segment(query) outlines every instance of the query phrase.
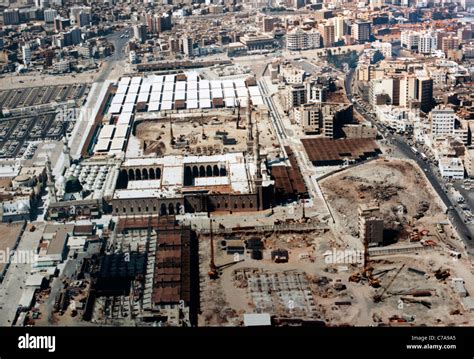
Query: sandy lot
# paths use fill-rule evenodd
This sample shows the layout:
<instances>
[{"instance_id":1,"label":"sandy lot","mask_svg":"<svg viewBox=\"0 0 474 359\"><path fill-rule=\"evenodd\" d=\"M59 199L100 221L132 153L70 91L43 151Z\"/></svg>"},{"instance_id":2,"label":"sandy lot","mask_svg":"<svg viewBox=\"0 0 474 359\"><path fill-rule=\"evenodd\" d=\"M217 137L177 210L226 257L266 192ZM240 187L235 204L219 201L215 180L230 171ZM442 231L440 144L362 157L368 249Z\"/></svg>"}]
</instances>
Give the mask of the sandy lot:
<instances>
[{"instance_id":1,"label":"sandy lot","mask_svg":"<svg viewBox=\"0 0 474 359\"><path fill-rule=\"evenodd\" d=\"M408 235L414 228L420 229L428 229L430 234L434 234L436 223L446 221L443 205L429 184L423 173L409 161L394 159L380 159L351 168L329 177L321 181L321 187L336 219L337 227L343 235L358 237L358 208L361 204L378 201L386 228L395 241L407 241Z\"/></svg>"}]
</instances>

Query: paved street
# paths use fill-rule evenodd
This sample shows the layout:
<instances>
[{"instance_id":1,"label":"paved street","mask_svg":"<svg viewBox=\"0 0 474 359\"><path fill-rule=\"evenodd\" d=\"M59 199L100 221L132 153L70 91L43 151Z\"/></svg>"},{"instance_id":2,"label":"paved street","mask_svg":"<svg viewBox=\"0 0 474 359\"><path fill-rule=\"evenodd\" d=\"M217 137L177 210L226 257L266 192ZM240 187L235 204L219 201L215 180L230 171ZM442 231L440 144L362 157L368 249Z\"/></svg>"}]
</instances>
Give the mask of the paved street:
<instances>
[{"instance_id":1,"label":"paved street","mask_svg":"<svg viewBox=\"0 0 474 359\"><path fill-rule=\"evenodd\" d=\"M11 264L3 281L0 285L0 326L8 326L12 325L21 296L25 287L25 282L30 273L31 267L31 263L17 263L15 264ZM23 251L33 251L36 249L42 234L42 230L37 230L33 232L25 231L17 249Z\"/></svg>"},{"instance_id":2,"label":"paved street","mask_svg":"<svg viewBox=\"0 0 474 359\"><path fill-rule=\"evenodd\" d=\"M469 254L474 254L474 243L472 239L474 235L474 226L465 224L465 223L456 210L453 203L445 191L444 186L440 180L436 175L428 162L423 160L411 151L410 147L401 136L389 132L384 130L381 125L371 119L368 112L355 102L354 103L354 109L362 116L378 128L379 132L385 133L385 138L389 141L407 158L414 160L425 173L426 176L448 210L448 217L461 238L463 239ZM353 68L347 75L345 81L345 87L347 95L350 101L353 101L352 92L352 87L354 71Z\"/></svg>"}]
</instances>

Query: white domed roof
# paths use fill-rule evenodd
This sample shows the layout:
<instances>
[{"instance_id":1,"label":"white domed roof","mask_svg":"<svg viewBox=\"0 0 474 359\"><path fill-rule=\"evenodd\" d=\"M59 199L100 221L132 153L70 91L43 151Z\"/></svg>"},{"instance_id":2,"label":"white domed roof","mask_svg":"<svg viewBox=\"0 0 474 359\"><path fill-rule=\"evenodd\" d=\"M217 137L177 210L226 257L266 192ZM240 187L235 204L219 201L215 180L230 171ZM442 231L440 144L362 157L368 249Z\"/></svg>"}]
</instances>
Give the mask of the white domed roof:
<instances>
[{"instance_id":1,"label":"white domed roof","mask_svg":"<svg viewBox=\"0 0 474 359\"><path fill-rule=\"evenodd\" d=\"M21 211L28 211L30 207L29 207L28 203L24 202L20 202L18 205L18 210Z\"/></svg>"}]
</instances>

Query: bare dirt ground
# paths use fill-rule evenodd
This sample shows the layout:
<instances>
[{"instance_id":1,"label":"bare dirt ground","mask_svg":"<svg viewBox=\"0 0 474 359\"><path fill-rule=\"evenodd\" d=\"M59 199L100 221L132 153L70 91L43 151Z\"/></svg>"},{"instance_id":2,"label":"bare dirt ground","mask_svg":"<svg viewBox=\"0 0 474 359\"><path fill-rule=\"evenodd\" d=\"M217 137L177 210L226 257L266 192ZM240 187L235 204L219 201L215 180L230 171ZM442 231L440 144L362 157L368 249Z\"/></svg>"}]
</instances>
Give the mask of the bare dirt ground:
<instances>
[{"instance_id":1,"label":"bare dirt ground","mask_svg":"<svg viewBox=\"0 0 474 359\"><path fill-rule=\"evenodd\" d=\"M0 89L4 90L7 89L12 89L39 86L47 86L83 83L92 83L98 72L93 71L77 74L64 74L58 75L38 74L16 75L9 74L0 79L1 84Z\"/></svg>"},{"instance_id":2,"label":"bare dirt ground","mask_svg":"<svg viewBox=\"0 0 474 359\"><path fill-rule=\"evenodd\" d=\"M201 304L201 314L199 320L201 326L243 325L243 313L262 312L262 308L256 302L251 280L241 274L271 278L277 273L279 277L288 273L288 283L292 283L293 273L302 273L306 283L294 292L303 291L315 302L312 311L295 312L286 306L284 301L275 306L275 298L288 298L284 288L274 289L258 294L273 304L264 308L275 318L296 318L322 321L329 326L351 325L356 326L414 326L427 325L436 326L473 325L474 317L462 304L462 299L452 286L452 278L464 278L466 291L474 294L474 280L470 259L463 257L455 261L447 250L460 249L460 244L449 225L444 225L444 233L437 233L435 225L446 219L442 205L420 171L408 161L379 159L341 172L322 181L321 185L336 220L335 229L310 233L276 233L254 234L264 242L263 260L253 260L247 250L239 259L245 259L222 270L218 279L212 281L208 276L210 252L210 236L200 236ZM357 231L357 209L360 203L378 200L386 223L397 235L393 238L399 242L388 247L411 244L407 238L408 232L414 228L430 230L426 236L437 244L427 250L406 254L386 255L369 258L369 263L380 282L380 288L371 287L365 279L357 283L349 280L351 275L362 270L362 261L328 262L325 256L326 252L362 248ZM223 237L214 236L217 266L234 262L235 257L219 247ZM271 251L278 248L289 250L289 261L285 263L274 263L271 259ZM438 269L449 270L448 276L440 280L434 274ZM238 239L245 240L253 235L239 235ZM376 294L381 295L381 302L373 300Z\"/></svg>"},{"instance_id":3,"label":"bare dirt ground","mask_svg":"<svg viewBox=\"0 0 474 359\"><path fill-rule=\"evenodd\" d=\"M170 124L170 118L161 118L153 120L147 120L137 125L136 130L136 137L141 141L141 146L145 148L145 154L155 153L159 154L181 154L185 152L193 154L210 154L221 153L224 151L246 151L247 130L245 120L245 110L242 110L240 124L238 129L236 122L237 116L229 115L211 116L204 114L189 114L184 118L173 118L171 127ZM261 151L269 154L278 153L277 141L270 124L267 119L258 119L258 126L260 137ZM232 145L223 145L223 141L215 136L217 132L227 132L227 137L236 139L236 144ZM181 148L173 148L171 145L171 132L176 142L182 140L186 141L189 147L187 149ZM254 114L254 136L256 131L255 127L256 117Z\"/></svg>"},{"instance_id":4,"label":"bare dirt ground","mask_svg":"<svg viewBox=\"0 0 474 359\"><path fill-rule=\"evenodd\" d=\"M4 256L7 255L7 251L12 252L15 245L18 237L21 231L22 225L20 224L12 224L0 223L0 251L3 251L5 253ZM0 264L0 273L5 268L6 263L2 261Z\"/></svg>"},{"instance_id":5,"label":"bare dirt ground","mask_svg":"<svg viewBox=\"0 0 474 359\"><path fill-rule=\"evenodd\" d=\"M261 271L266 276L296 271L304 273L309 283L305 289L311 293L316 307L314 312L306 315L295 316L288 308L277 307L270 311L273 316L279 318L301 318L307 320L321 320L330 326L350 325L357 326L388 325L429 325L434 326L473 325L474 315L464 309L459 295L455 293L451 283L452 278L459 277L464 278L466 289L474 293L474 278L470 270L470 263L464 258L456 261L440 248L418 254L398 255L374 258L370 263L376 273L385 273L380 275L381 287L376 289L371 287L364 281L357 283L349 281L350 274L361 269L361 265L353 264L327 264L322 254L336 242L332 232L307 234L298 240L298 235L272 235L265 238L265 247L263 260L253 260L247 253L240 257L243 261L232 265L222 270L218 280L210 280L207 274L209 267L210 237L200 237L201 305L200 326L228 326L243 325L243 313L262 312L252 300L247 283L243 284L235 279L236 272L247 270ZM234 262L234 256L225 253L218 244L221 239L215 237L216 255L216 266ZM274 263L270 256L271 249L284 248L289 249L290 259L288 263ZM436 279L434 273L438 268L449 269L451 275L443 280ZM429 291L428 296L418 297L413 295L413 291ZM375 303L373 296L384 293L381 303ZM309 253L309 259L299 259L300 253ZM425 276L407 269L412 268L425 272ZM405 265L398 275L395 273Z\"/></svg>"},{"instance_id":6,"label":"bare dirt ground","mask_svg":"<svg viewBox=\"0 0 474 359\"><path fill-rule=\"evenodd\" d=\"M360 311L357 301L365 301L364 295L358 299L364 292L363 288L356 291L350 288L351 283L347 281L348 273L341 276L336 267L329 266L325 263L323 254L335 244L335 239L330 231L301 234L268 234L263 237L265 248L262 261L251 259L248 252L238 258L244 260L223 269L220 276L217 280L211 280L208 276L210 252L210 238L206 236L200 236L201 309L201 314L199 320L199 326L231 326L243 324L243 313L261 312L253 300L246 283L236 280L235 273L244 270L250 270L260 271L265 277L276 273L280 275L287 273L302 273L308 281L308 285L301 288L311 294L315 305L314 311L296 315L297 308L293 309L285 304L275 307L271 314L279 318L300 318L306 320L314 320L323 321L329 325L339 325L352 324L362 321L362 325L370 325L365 313ZM235 257L220 248L219 243L224 238L215 236L216 260L217 266L234 262ZM271 251L278 248L287 249L289 253L289 263L274 263L271 259ZM300 260L300 254L309 254L308 258ZM341 304L335 302L351 301L351 305ZM245 235L240 239L248 239L254 235Z\"/></svg>"},{"instance_id":7,"label":"bare dirt ground","mask_svg":"<svg viewBox=\"0 0 474 359\"><path fill-rule=\"evenodd\" d=\"M410 162L397 159L379 159L346 170L322 180L320 184L323 192L333 212L338 228L343 236L358 237L358 207L362 204L374 201L378 202L388 235L392 241L400 241L407 240L408 234L415 228L420 229L428 229L430 234L436 233L435 224L447 220L442 204L421 171ZM351 244L361 244L356 241Z\"/></svg>"}]
</instances>

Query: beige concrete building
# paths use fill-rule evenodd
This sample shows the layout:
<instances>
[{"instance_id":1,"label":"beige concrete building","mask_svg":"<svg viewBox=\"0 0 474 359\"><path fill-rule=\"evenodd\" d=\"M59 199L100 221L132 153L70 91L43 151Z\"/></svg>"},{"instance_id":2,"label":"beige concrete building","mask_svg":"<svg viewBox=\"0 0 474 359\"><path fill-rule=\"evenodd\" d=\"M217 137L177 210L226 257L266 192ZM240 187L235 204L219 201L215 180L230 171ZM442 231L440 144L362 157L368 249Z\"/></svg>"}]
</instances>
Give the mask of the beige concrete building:
<instances>
[{"instance_id":1,"label":"beige concrete building","mask_svg":"<svg viewBox=\"0 0 474 359\"><path fill-rule=\"evenodd\" d=\"M466 172L468 177L473 178L474 178L474 148L472 147L467 149L466 149L465 153L464 164Z\"/></svg>"},{"instance_id":2,"label":"beige concrete building","mask_svg":"<svg viewBox=\"0 0 474 359\"><path fill-rule=\"evenodd\" d=\"M367 242L369 246L379 245L383 245L383 235L384 223L380 213L380 208L378 204L374 202L369 204L361 204L358 209L359 219L359 235L361 239L362 243Z\"/></svg>"}]
</instances>

